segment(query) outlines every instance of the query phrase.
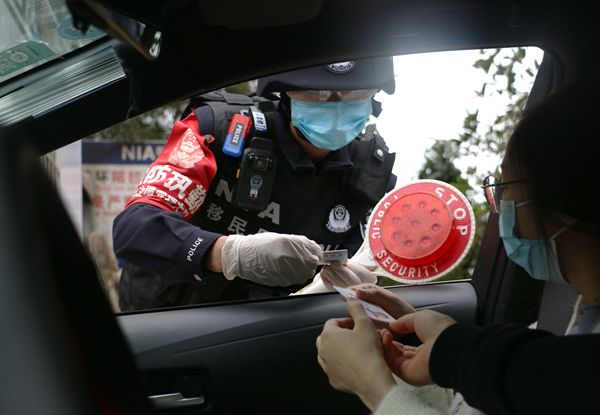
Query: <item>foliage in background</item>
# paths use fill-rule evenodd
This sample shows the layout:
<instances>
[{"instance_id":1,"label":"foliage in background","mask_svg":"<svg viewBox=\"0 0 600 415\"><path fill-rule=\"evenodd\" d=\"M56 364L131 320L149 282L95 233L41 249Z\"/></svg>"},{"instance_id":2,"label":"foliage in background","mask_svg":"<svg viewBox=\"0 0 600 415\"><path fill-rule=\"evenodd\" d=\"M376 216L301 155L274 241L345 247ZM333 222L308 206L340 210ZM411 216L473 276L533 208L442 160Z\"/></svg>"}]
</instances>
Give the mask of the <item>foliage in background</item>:
<instances>
[{"instance_id":1,"label":"foliage in background","mask_svg":"<svg viewBox=\"0 0 600 415\"><path fill-rule=\"evenodd\" d=\"M481 90L476 92L476 96L483 98L495 95L505 96L508 101L505 112L497 116L493 123L478 130L484 133L476 131L479 125L478 112L468 113L464 120L463 131L460 135L459 140L464 155L477 155L481 153L490 153L502 156L509 136L512 132L520 114L524 108L529 96L529 92L539 68L539 63L535 60L533 68L525 67L523 62L526 57L526 50L523 48L509 49L481 50L483 57L475 62L473 66L482 70L487 74L491 75L491 79L483 84Z\"/></svg>"},{"instance_id":2,"label":"foliage in background","mask_svg":"<svg viewBox=\"0 0 600 415\"><path fill-rule=\"evenodd\" d=\"M168 137L175 121L179 120L183 112L189 101L187 99L182 101L170 104L146 113L89 136L87 139L125 142L134 142L154 140L166 140ZM256 81L251 81L224 88L220 91L227 92L245 94L249 94L255 91L256 87Z\"/></svg>"},{"instance_id":3,"label":"foliage in background","mask_svg":"<svg viewBox=\"0 0 600 415\"><path fill-rule=\"evenodd\" d=\"M540 64L535 60L534 68L526 67L523 62L526 57L526 50L522 48L508 49L480 50L482 57L472 65L484 71L490 77L475 94L483 99L496 95L504 96L508 102L504 113L497 116L490 125L481 125L478 110L472 113L467 112L463 123L462 132L458 134L458 138L437 139L425 155L425 161L418 175L419 179L439 180L454 186L464 194L470 202L474 212L476 224L476 230L472 247L459 266L439 280L451 280L471 278L489 215L489 208L485 202L480 202L475 196L480 190L479 185L487 174L498 174L498 169L493 172L478 172L475 166L470 167L463 173L454 163L464 156L477 156L492 154L502 157L505 149L507 140L512 132L520 114L524 108ZM382 285L398 285L396 281L385 278ZM472 187L470 183L477 183L476 188Z\"/></svg>"},{"instance_id":4,"label":"foliage in background","mask_svg":"<svg viewBox=\"0 0 600 415\"><path fill-rule=\"evenodd\" d=\"M138 116L118 124L87 137L87 139L92 139L99 141L137 142L155 140L166 140L175 121L178 120L187 104L187 100L180 102L171 104Z\"/></svg>"}]
</instances>

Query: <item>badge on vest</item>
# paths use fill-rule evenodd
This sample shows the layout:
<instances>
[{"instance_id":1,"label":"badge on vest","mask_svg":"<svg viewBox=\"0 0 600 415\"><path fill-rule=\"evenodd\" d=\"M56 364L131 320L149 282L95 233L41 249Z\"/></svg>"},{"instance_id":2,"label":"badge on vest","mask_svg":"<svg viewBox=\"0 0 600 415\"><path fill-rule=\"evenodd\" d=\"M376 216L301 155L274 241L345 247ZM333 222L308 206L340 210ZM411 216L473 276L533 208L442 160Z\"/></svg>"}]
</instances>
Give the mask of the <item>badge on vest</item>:
<instances>
[{"instance_id":1,"label":"badge on vest","mask_svg":"<svg viewBox=\"0 0 600 415\"><path fill-rule=\"evenodd\" d=\"M331 211L329 215L328 222L325 227L331 231L337 233L342 233L348 231L350 228L350 214L348 210L342 205L336 205Z\"/></svg>"}]
</instances>

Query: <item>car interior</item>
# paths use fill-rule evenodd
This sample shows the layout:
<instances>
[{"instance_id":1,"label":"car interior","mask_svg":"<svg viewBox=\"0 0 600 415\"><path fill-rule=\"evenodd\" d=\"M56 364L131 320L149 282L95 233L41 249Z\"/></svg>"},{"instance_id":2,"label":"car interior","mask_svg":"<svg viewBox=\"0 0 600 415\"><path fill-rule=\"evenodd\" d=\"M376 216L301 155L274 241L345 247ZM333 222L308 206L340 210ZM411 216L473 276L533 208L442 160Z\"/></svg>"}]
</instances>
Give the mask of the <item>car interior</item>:
<instances>
[{"instance_id":1,"label":"car interior","mask_svg":"<svg viewBox=\"0 0 600 415\"><path fill-rule=\"evenodd\" d=\"M364 414L369 412L357 397L334 390L317 362L315 341L327 319L345 316L345 306L338 293L316 294L114 314L101 288L94 266L53 186L38 162L38 157L91 134L164 105L230 85L297 68L370 57L498 47L535 46L545 51L528 103L532 103L568 82L595 80L598 67L598 3L527 0L386 0L371 1L325 0L286 1L106 0L67 0L74 26L84 31L92 25L109 33L63 52L58 59L44 60L28 71L14 71L6 81L0 74L0 230L2 276L0 280L0 327L4 334L0 346L0 413L247 414ZM481 325L503 322L526 324L538 320L541 327L562 335L569 314L567 305L556 304L556 294L569 287L534 280L507 258L498 233L498 216L490 215L472 279L388 288L418 309L429 308L448 314L456 320ZM6 4L18 9L24 2L10 0Z\"/></svg>"}]
</instances>

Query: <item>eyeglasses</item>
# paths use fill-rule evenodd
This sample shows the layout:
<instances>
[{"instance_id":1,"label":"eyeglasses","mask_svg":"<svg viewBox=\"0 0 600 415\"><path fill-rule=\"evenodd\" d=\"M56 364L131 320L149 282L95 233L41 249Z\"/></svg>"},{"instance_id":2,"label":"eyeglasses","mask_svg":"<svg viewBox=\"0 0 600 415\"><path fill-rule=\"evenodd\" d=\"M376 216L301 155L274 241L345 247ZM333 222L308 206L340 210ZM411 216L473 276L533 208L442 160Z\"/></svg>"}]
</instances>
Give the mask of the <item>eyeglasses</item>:
<instances>
[{"instance_id":1,"label":"eyeglasses","mask_svg":"<svg viewBox=\"0 0 600 415\"><path fill-rule=\"evenodd\" d=\"M327 102L334 94L343 102L347 103L358 100L371 99L379 91L376 89L363 89L359 90L341 91L319 90L289 91L285 94L296 101L321 103L320 104Z\"/></svg>"},{"instance_id":2,"label":"eyeglasses","mask_svg":"<svg viewBox=\"0 0 600 415\"><path fill-rule=\"evenodd\" d=\"M503 190L502 186L510 184L522 182L526 181L525 179L510 181L501 182L499 179L492 175L490 175L485 178L481 187L484 189L484 193L488 204L490 208L493 213L500 214L501 201L503 197Z\"/></svg>"}]
</instances>

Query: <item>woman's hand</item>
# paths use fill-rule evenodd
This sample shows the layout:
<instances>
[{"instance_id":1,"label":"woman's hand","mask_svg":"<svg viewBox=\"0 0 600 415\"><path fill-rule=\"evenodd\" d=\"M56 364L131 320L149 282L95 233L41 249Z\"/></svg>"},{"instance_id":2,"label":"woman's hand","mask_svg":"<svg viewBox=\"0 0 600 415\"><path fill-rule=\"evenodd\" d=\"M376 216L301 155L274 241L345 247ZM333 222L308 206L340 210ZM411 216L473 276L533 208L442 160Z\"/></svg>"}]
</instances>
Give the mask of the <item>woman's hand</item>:
<instances>
[{"instance_id":1,"label":"woman's hand","mask_svg":"<svg viewBox=\"0 0 600 415\"><path fill-rule=\"evenodd\" d=\"M317 339L318 361L329 378L330 384L337 390L357 394L373 412L385 396L396 384L384 358L381 341L373 323L366 313L361 303L355 299L348 298L347 312L352 318L332 319L327 321L321 334Z\"/></svg>"},{"instance_id":2,"label":"woman's hand","mask_svg":"<svg viewBox=\"0 0 600 415\"><path fill-rule=\"evenodd\" d=\"M374 284L367 284L369 283L349 287L356 292L358 298L376 305L382 308L392 316L397 319L407 314L416 312L416 309L408 303L390 291Z\"/></svg>"},{"instance_id":3,"label":"woman's hand","mask_svg":"<svg viewBox=\"0 0 600 415\"><path fill-rule=\"evenodd\" d=\"M415 386L421 386L433 383L429 371L429 363L431 351L438 336L449 326L457 322L444 314L429 310L423 310L405 316L393 322L389 323L390 329L398 333L408 333L415 332L423 344L416 348L393 341L392 334L386 330L381 330L380 334L384 357L387 364L391 371L406 382Z\"/></svg>"},{"instance_id":4,"label":"woman's hand","mask_svg":"<svg viewBox=\"0 0 600 415\"><path fill-rule=\"evenodd\" d=\"M377 282L377 277L366 268L358 263L349 260L345 265L338 262L332 262L331 264L323 266L320 272L320 276L327 290L331 291L335 291L334 286L345 288L363 283L373 283Z\"/></svg>"}]
</instances>

